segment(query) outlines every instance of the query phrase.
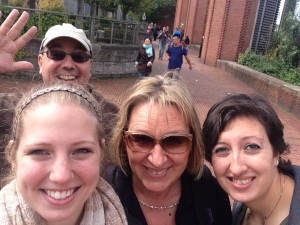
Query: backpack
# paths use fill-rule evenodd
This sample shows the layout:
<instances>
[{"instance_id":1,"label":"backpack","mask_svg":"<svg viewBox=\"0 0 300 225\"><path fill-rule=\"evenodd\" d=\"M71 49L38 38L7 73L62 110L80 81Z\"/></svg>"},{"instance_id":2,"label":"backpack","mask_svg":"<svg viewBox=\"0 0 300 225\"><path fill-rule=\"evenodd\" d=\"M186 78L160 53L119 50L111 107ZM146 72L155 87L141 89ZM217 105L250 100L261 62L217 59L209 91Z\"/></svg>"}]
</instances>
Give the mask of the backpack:
<instances>
[{"instance_id":1,"label":"backpack","mask_svg":"<svg viewBox=\"0 0 300 225\"><path fill-rule=\"evenodd\" d=\"M184 46L182 44L181 46L181 65L183 62L183 50ZM171 56L171 52L173 45L172 43L171 46L170 44L168 48L169 56Z\"/></svg>"},{"instance_id":2,"label":"backpack","mask_svg":"<svg viewBox=\"0 0 300 225\"><path fill-rule=\"evenodd\" d=\"M170 56L171 54L171 52L173 44L172 44L170 46L169 44L168 50ZM183 50L184 46L180 44L181 46L181 53L183 56Z\"/></svg>"},{"instance_id":3,"label":"backpack","mask_svg":"<svg viewBox=\"0 0 300 225\"><path fill-rule=\"evenodd\" d=\"M184 47L186 47L186 43L184 41L180 41L180 44Z\"/></svg>"}]
</instances>

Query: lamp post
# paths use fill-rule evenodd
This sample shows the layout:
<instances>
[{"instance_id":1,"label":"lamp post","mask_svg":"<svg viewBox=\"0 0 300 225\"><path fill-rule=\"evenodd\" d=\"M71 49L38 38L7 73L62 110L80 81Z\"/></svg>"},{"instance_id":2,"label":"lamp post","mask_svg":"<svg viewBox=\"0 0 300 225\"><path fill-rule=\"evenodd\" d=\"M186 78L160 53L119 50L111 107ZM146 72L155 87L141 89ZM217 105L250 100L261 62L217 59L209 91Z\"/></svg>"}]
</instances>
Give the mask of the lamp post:
<instances>
[{"instance_id":1,"label":"lamp post","mask_svg":"<svg viewBox=\"0 0 300 225\"><path fill-rule=\"evenodd\" d=\"M146 19L146 15L144 11L142 18L142 19L144 23Z\"/></svg>"}]
</instances>

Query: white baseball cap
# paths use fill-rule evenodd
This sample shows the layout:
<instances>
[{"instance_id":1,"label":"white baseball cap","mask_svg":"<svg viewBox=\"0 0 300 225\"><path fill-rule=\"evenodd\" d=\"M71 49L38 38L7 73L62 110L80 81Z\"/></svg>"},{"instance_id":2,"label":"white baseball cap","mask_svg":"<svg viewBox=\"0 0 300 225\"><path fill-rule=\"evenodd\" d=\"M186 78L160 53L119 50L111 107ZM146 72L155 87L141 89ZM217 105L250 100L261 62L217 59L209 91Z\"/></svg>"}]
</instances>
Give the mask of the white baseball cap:
<instances>
[{"instance_id":1,"label":"white baseball cap","mask_svg":"<svg viewBox=\"0 0 300 225\"><path fill-rule=\"evenodd\" d=\"M65 23L61 24L63 25L57 25L53 26L46 32L45 37L42 41L40 48L40 51L50 42L56 38L65 37L71 38L79 42L92 54L92 48L90 40L87 38L83 30L82 29L78 29L71 24Z\"/></svg>"}]
</instances>

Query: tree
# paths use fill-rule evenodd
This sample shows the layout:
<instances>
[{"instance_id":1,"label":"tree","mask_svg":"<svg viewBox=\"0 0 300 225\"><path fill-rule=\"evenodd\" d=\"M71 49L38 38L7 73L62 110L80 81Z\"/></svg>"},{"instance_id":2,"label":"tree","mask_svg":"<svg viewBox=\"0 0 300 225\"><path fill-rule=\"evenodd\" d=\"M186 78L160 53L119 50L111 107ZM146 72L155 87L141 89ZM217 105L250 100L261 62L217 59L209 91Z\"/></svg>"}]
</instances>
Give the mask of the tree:
<instances>
[{"instance_id":1,"label":"tree","mask_svg":"<svg viewBox=\"0 0 300 225\"><path fill-rule=\"evenodd\" d=\"M294 19L293 13L291 10L286 16L283 21L279 29L275 34L273 40L273 42L271 52L272 55L283 60L285 63L290 65L297 66L299 61L300 61L300 21L298 21L295 17Z\"/></svg>"},{"instance_id":2,"label":"tree","mask_svg":"<svg viewBox=\"0 0 300 225\"><path fill-rule=\"evenodd\" d=\"M83 15L84 9L84 0L78 0L77 11L77 15ZM83 28L83 16L77 16L76 19L76 25L74 25L78 28Z\"/></svg>"},{"instance_id":3,"label":"tree","mask_svg":"<svg viewBox=\"0 0 300 225\"><path fill-rule=\"evenodd\" d=\"M22 7L26 8L27 6L27 2L25 2L22 0L8 0L8 5L18 7Z\"/></svg>"},{"instance_id":4,"label":"tree","mask_svg":"<svg viewBox=\"0 0 300 225\"><path fill-rule=\"evenodd\" d=\"M137 10L138 8L139 10L140 4L143 0L117 0L118 3L120 7L123 14L123 20L126 20L126 16L129 12L133 12L131 13L136 14Z\"/></svg>"},{"instance_id":5,"label":"tree","mask_svg":"<svg viewBox=\"0 0 300 225\"><path fill-rule=\"evenodd\" d=\"M168 18L170 16L175 16L176 6L176 0L143 0L140 5L140 7L138 13L138 14L142 16L143 13L145 12L147 16L147 20L156 23L160 21L160 20L164 18Z\"/></svg>"},{"instance_id":6,"label":"tree","mask_svg":"<svg viewBox=\"0 0 300 225\"><path fill-rule=\"evenodd\" d=\"M118 5L115 0L96 0L97 6L102 9L110 12L114 12L116 9L117 11Z\"/></svg>"},{"instance_id":7,"label":"tree","mask_svg":"<svg viewBox=\"0 0 300 225\"><path fill-rule=\"evenodd\" d=\"M37 9L52 11L64 12L66 11L65 6L64 0L50 0L52 1L46 0L38 0Z\"/></svg>"},{"instance_id":8,"label":"tree","mask_svg":"<svg viewBox=\"0 0 300 225\"><path fill-rule=\"evenodd\" d=\"M28 0L28 4L29 8L34 9L35 9L36 0Z\"/></svg>"}]
</instances>

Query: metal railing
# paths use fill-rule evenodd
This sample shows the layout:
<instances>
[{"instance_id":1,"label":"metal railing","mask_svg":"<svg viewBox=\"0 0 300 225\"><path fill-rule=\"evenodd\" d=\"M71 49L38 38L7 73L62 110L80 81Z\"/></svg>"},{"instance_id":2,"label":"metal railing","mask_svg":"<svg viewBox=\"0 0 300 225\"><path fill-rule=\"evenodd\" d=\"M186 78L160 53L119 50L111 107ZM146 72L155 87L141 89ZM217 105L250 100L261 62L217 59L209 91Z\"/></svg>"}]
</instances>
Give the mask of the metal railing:
<instances>
[{"instance_id":1,"label":"metal railing","mask_svg":"<svg viewBox=\"0 0 300 225\"><path fill-rule=\"evenodd\" d=\"M29 21L27 23L24 29L25 32L30 26L36 26L38 30L37 37L43 37L48 29L52 26L59 24L65 23L69 23L75 26L84 30L88 38L94 43L100 42L102 43L128 45L135 45L139 43L138 36L140 26L138 22L128 21L120 21L113 19L104 18L98 17L92 17L84 15L78 15L59 12L16 7L6 6L2 6L1 10L3 14L1 20L2 22L13 8L17 9L20 11L27 11L30 15Z\"/></svg>"}]
</instances>

